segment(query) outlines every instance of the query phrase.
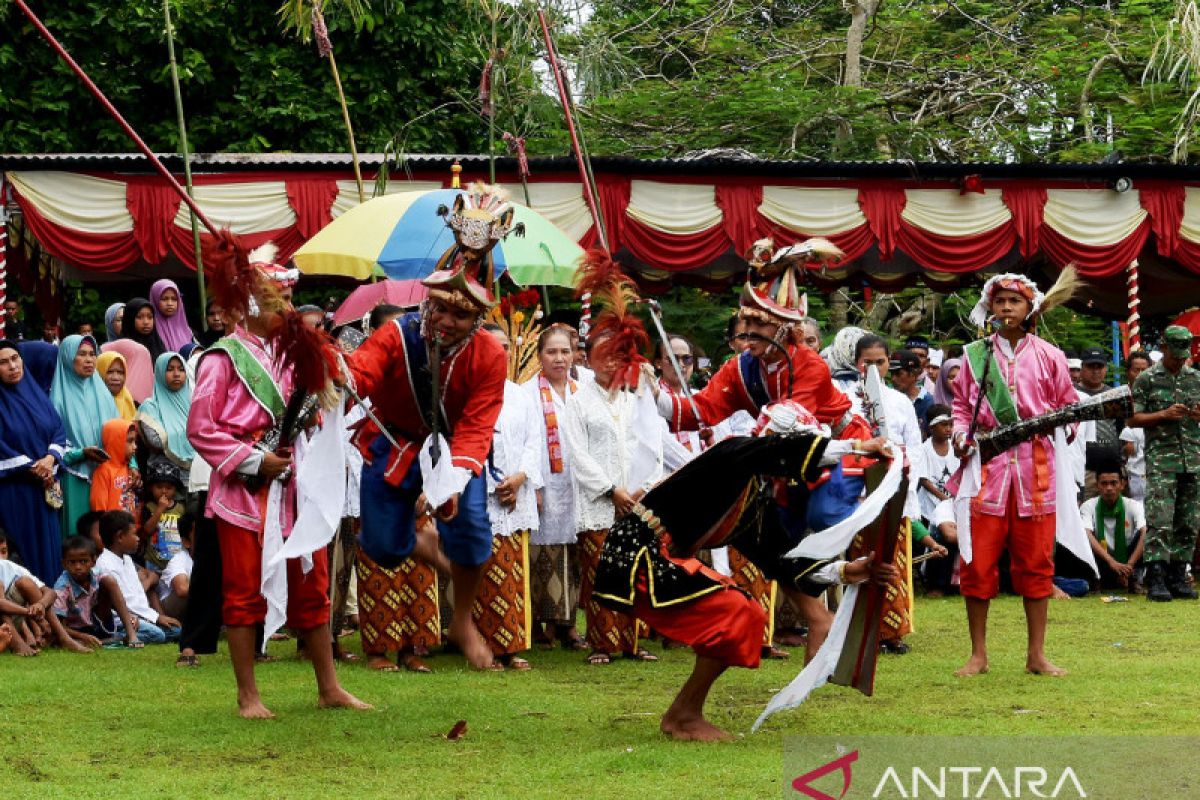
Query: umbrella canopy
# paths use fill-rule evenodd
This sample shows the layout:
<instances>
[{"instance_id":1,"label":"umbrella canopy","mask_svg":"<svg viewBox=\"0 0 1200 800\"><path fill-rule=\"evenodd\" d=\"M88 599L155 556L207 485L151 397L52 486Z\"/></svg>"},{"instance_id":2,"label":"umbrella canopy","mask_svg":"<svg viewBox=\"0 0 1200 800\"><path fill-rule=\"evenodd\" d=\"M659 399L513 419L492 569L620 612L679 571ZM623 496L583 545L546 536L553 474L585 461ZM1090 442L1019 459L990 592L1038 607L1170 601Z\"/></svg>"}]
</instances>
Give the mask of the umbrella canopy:
<instances>
[{"instance_id":1,"label":"umbrella canopy","mask_svg":"<svg viewBox=\"0 0 1200 800\"><path fill-rule=\"evenodd\" d=\"M1200 336L1200 309L1193 308L1185 312L1170 324L1188 328L1193 334L1193 336Z\"/></svg>"},{"instance_id":2,"label":"umbrella canopy","mask_svg":"<svg viewBox=\"0 0 1200 800\"><path fill-rule=\"evenodd\" d=\"M436 214L440 206L452 207L461 189L444 189L432 191L400 193L373 198L343 214L319 232L294 254L295 263L304 273L341 275L365 280L377 265L391 278L399 280L420 279L429 274L439 256L454 243L453 233ZM496 274L507 272L518 285L573 285L575 269L584 252L578 244L544 217L526 206L512 202L515 226L524 223L524 237L512 232L492 250Z\"/></svg>"},{"instance_id":3,"label":"umbrella canopy","mask_svg":"<svg viewBox=\"0 0 1200 800\"><path fill-rule=\"evenodd\" d=\"M427 296L428 290L419 280L387 280L358 287L343 301L334 314L333 321L335 326L358 320L382 303L408 308L416 307Z\"/></svg>"}]
</instances>

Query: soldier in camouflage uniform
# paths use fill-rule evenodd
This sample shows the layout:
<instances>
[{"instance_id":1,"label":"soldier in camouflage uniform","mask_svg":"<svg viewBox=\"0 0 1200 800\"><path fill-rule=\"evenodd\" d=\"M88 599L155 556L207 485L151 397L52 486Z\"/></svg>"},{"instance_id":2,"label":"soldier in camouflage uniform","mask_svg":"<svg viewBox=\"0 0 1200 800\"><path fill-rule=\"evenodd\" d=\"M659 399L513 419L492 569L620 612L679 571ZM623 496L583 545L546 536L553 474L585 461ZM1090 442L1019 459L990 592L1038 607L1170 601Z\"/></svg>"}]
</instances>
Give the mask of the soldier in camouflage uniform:
<instances>
[{"instance_id":1,"label":"soldier in camouflage uniform","mask_svg":"<svg viewBox=\"0 0 1200 800\"><path fill-rule=\"evenodd\" d=\"M1170 325L1163 335L1163 359L1139 375L1133 386L1134 414L1127 424L1145 429L1147 535L1144 556L1147 567L1146 583L1148 600L1169 601L1173 598L1197 599L1197 591L1188 584L1186 568L1195 548L1200 520L1200 372L1187 365L1193 335L1187 328Z\"/></svg>"}]
</instances>

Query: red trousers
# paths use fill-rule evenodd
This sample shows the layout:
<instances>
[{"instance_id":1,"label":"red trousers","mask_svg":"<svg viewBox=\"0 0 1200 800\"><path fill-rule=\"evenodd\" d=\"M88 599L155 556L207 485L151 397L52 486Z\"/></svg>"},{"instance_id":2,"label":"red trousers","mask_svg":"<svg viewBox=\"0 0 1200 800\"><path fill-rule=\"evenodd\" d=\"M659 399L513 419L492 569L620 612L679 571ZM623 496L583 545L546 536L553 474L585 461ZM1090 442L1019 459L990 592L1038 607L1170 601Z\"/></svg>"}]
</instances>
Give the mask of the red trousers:
<instances>
[{"instance_id":1,"label":"red trousers","mask_svg":"<svg viewBox=\"0 0 1200 800\"><path fill-rule=\"evenodd\" d=\"M766 613L758 602L731 586L716 591L689 602L655 609L649 600L644 568L638 575L634 615L658 632L670 638L690 645L697 655L717 660L728 666L756 668L760 665L763 629L766 623Z\"/></svg>"},{"instance_id":2,"label":"red trousers","mask_svg":"<svg viewBox=\"0 0 1200 800\"><path fill-rule=\"evenodd\" d=\"M1009 552L1013 587L1018 595L1032 600L1051 597L1053 587L1056 517L1053 513L1030 517L1020 517L1016 508L1016 492L1012 490L1005 516L983 514L971 509L971 541L973 556L971 563L961 563L960 589L962 596L990 600L999 593L999 561L1005 549Z\"/></svg>"},{"instance_id":3,"label":"red trousers","mask_svg":"<svg viewBox=\"0 0 1200 800\"><path fill-rule=\"evenodd\" d=\"M264 622L268 605L261 593L262 548L258 532L242 528L217 518L216 523L222 560L223 620L227 626L252 626ZM300 559L289 559L286 564L288 588L287 625L294 630L306 631L329 623L330 613L328 556L323 547L312 554L313 568L305 575Z\"/></svg>"}]
</instances>

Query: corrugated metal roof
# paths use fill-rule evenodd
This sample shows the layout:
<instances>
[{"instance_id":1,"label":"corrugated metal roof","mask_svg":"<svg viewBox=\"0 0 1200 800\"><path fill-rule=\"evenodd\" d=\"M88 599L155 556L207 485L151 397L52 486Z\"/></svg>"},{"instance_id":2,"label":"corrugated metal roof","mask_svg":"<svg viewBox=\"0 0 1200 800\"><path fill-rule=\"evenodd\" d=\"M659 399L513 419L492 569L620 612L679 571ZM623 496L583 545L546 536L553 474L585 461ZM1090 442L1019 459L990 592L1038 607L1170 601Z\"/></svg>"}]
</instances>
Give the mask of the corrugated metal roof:
<instances>
[{"instance_id":1,"label":"corrugated metal roof","mask_svg":"<svg viewBox=\"0 0 1200 800\"><path fill-rule=\"evenodd\" d=\"M950 180L974 173L989 179L1023 179L1093 181L1107 181L1121 177L1181 181L1200 181L1200 165L1179 165L1167 163L1017 163L983 162L955 163L902 161L818 161L754 159L721 153L672 158L642 159L618 156L593 156L593 166L598 171L672 175L754 176L815 179L866 178L914 180ZM350 170L351 160L347 153L204 153L193 155L192 169L198 172ZM100 170L136 173L153 172L147 160L139 153L49 153L45 154L0 154L0 169L27 170ZM488 157L478 154L408 154L402 163L412 169L443 169L456 160L474 171L487 165ZM573 156L531 157L529 161L532 172L573 172L577 168ZM380 167L386 159L383 153L360 153L360 164L370 172ZM496 168L507 173L518 169L515 157L496 157ZM182 158L173 154L159 154L168 167L175 171L182 171ZM399 168L393 156L392 169Z\"/></svg>"}]
</instances>

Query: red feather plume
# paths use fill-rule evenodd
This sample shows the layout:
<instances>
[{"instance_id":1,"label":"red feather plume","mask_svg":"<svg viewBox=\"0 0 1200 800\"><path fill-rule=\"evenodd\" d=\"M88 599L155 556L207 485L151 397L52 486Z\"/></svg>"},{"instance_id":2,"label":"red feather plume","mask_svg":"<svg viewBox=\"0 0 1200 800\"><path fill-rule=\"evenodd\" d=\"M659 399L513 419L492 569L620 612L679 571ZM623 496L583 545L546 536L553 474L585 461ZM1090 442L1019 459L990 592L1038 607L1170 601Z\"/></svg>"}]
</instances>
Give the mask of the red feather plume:
<instances>
[{"instance_id":1,"label":"red feather plume","mask_svg":"<svg viewBox=\"0 0 1200 800\"><path fill-rule=\"evenodd\" d=\"M294 385L310 394L320 393L327 387L329 376L336 375L339 368L333 341L325 331L312 328L305 324L299 314L290 310L281 316L282 323L276 335L278 344L276 358L278 363L292 365Z\"/></svg>"},{"instance_id":2,"label":"red feather plume","mask_svg":"<svg viewBox=\"0 0 1200 800\"><path fill-rule=\"evenodd\" d=\"M614 378L613 388L637 386L640 366L647 361L641 352L649 347L649 338L641 320L633 312L633 308L640 300L635 286L619 265L604 250L594 249L588 251L577 273L576 286L577 298L589 293L592 307L592 321L589 333L590 357L598 363L610 359L615 359L619 366Z\"/></svg>"},{"instance_id":3,"label":"red feather plume","mask_svg":"<svg viewBox=\"0 0 1200 800\"><path fill-rule=\"evenodd\" d=\"M207 288L216 303L227 312L234 312L235 318L244 317L248 312L250 298L258 292L262 278L260 272L250 264L247 250L236 235L227 228L219 231L218 235L206 243L203 249L203 260L206 270Z\"/></svg>"}]
</instances>

